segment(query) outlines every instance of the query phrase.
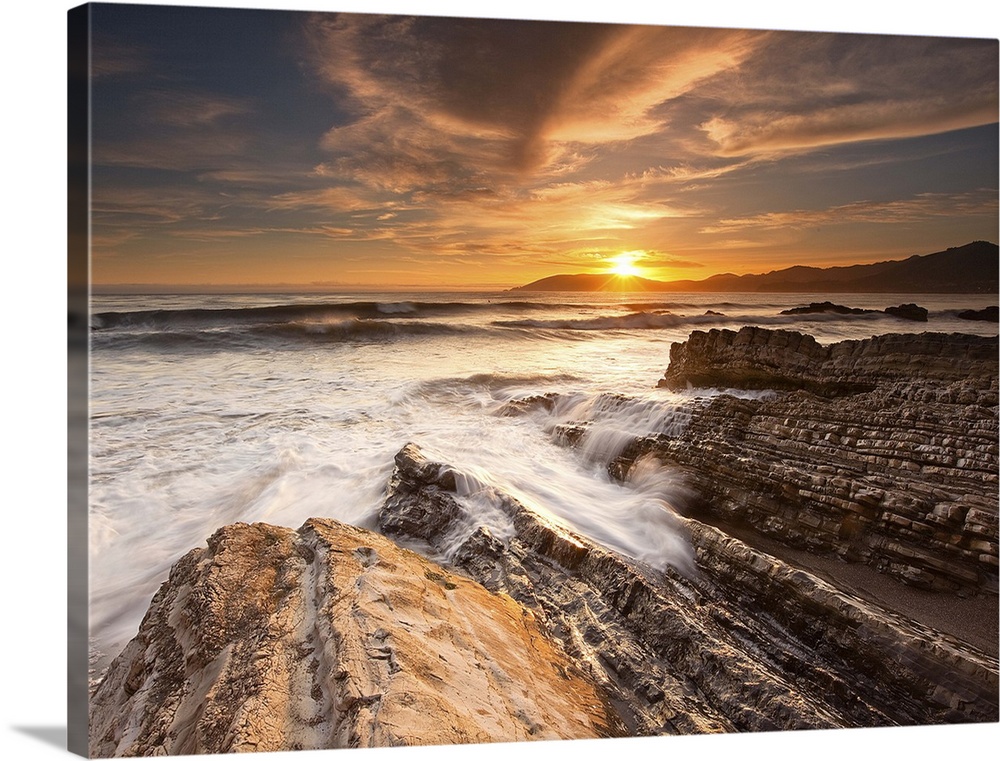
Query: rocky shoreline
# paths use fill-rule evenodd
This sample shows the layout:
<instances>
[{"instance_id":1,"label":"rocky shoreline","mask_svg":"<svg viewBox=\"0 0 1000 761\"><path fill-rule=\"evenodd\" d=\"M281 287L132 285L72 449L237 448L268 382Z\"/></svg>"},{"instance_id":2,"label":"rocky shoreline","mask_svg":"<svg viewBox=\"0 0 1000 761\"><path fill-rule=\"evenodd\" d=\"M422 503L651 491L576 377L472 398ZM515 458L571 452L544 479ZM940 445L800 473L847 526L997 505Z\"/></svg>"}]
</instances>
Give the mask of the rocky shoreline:
<instances>
[{"instance_id":1,"label":"rocky shoreline","mask_svg":"<svg viewBox=\"0 0 1000 761\"><path fill-rule=\"evenodd\" d=\"M846 561L867 563L917 586L968 594L997 589L997 490L998 486L997 339L936 334L882 336L864 341L845 341L826 347L801 334L744 327L741 331L694 332L688 342L672 346L671 363L660 385L676 389L692 384L742 388L784 388L792 391L770 399L750 400L720 395L701 409L682 436L638 439L610 467L621 478L644 456L680 466L694 485L704 509L721 518L740 521L791 546L837 555Z\"/></svg>"},{"instance_id":2,"label":"rocky shoreline","mask_svg":"<svg viewBox=\"0 0 1000 761\"><path fill-rule=\"evenodd\" d=\"M692 567L661 571L621 556L498 491L485 495L513 527L507 536L478 527L457 486L469 480L448 463L434 462L414 443L400 449L373 531L318 518L295 530L259 524L227 526L179 561L155 597L136 637L114 661L91 697L91 755L113 756L509 741L517 740L987 722L999 719L997 652L955 626L940 627L914 603L868 592L873 580L905 585L930 603L976 605L997 617L997 338L933 334L887 336L823 346L803 334L749 328L695 334L673 348L662 386L771 389L756 399L723 394L692 403L691 421L679 432L636 437L608 464L609 474L625 483L651 465L682 474L693 496L683 515L663 514L694 550ZM555 434L570 447L586 441L588 420L562 424ZM525 414L552 401L539 397L511 404L507 414ZM839 568L868 575L853 584Z\"/></svg>"}]
</instances>

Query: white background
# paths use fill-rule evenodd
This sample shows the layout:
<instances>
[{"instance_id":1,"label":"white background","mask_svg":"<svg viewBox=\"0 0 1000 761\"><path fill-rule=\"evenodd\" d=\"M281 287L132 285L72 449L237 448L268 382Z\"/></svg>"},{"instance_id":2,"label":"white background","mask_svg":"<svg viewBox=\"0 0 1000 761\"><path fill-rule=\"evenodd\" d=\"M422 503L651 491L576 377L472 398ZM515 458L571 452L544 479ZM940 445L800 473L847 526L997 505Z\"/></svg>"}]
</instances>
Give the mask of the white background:
<instances>
[{"instance_id":1,"label":"white background","mask_svg":"<svg viewBox=\"0 0 1000 761\"><path fill-rule=\"evenodd\" d=\"M0 697L0 752L8 760L65 757L66 435L65 330L66 12L74 4L35 0L17 0L5 6L0 28L3 61L2 150L2 206L5 234L0 240L3 269L3 385L0 448L3 471L0 596L3 688ZM766 0L720 0L676 6L627 0L595 4L558 0L484 0L468 5L451 0L285 0L190 2L185 5L412 13L711 26L963 36L996 38L998 13L994 3L971 0L925 3L842 0L826 8ZM352 752L351 759L465 759L469 753L489 761L514 753L525 759L595 757L620 754L639 759L730 756L802 759L893 757L911 759L992 755L1000 744L1000 724L961 727L861 730L602 741ZM262 761L331 757L333 750L307 754L258 754Z\"/></svg>"}]
</instances>

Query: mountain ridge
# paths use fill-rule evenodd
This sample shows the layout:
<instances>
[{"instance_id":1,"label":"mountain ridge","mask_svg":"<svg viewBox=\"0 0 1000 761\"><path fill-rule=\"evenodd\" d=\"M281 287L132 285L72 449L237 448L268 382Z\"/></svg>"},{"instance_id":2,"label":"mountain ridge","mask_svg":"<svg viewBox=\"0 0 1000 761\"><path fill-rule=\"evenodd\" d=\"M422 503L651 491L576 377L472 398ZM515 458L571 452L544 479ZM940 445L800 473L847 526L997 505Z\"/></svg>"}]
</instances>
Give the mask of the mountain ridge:
<instances>
[{"instance_id":1,"label":"mountain ridge","mask_svg":"<svg viewBox=\"0 0 1000 761\"><path fill-rule=\"evenodd\" d=\"M825 268L797 265L765 273L741 275L723 273L698 281L691 280L659 281L636 276L624 277L610 273L554 275L511 289L515 291L571 291L730 292L959 293L996 293L998 289L998 245L987 241L975 241L964 245L929 254L916 254L904 259Z\"/></svg>"}]
</instances>

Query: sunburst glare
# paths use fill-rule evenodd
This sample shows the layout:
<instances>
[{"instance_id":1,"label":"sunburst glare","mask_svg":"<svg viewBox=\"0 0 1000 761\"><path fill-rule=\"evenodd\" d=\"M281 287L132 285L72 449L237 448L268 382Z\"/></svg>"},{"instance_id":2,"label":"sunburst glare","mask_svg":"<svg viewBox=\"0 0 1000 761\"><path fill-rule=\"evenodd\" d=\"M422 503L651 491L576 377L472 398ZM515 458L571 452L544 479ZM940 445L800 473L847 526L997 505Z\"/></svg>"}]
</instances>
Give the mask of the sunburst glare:
<instances>
[{"instance_id":1,"label":"sunburst glare","mask_svg":"<svg viewBox=\"0 0 1000 761\"><path fill-rule=\"evenodd\" d=\"M620 277L633 277L641 275L642 269L636 263L637 258L640 256L639 252L624 252L613 257L608 260L611 272Z\"/></svg>"}]
</instances>

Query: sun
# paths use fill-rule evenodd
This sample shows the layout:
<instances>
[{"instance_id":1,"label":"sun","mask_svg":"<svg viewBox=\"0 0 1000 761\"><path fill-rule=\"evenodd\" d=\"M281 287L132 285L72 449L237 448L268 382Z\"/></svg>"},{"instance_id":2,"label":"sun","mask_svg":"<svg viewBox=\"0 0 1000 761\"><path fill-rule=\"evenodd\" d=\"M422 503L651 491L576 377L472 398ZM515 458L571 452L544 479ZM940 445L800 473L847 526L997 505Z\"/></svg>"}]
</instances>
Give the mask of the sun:
<instances>
[{"instance_id":1,"label":"sun","mask_svg":"<svg viewBox=\"0 0 1000 761\"><path fill-rule=\"evenodd\" d=\"M635 277L640 275L642 271L635 263L637 256L637 252L625 252L612 257L608 261L610 264L610 271L614 274L620 277Z\"/></svg>"}]
</instances>

